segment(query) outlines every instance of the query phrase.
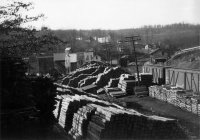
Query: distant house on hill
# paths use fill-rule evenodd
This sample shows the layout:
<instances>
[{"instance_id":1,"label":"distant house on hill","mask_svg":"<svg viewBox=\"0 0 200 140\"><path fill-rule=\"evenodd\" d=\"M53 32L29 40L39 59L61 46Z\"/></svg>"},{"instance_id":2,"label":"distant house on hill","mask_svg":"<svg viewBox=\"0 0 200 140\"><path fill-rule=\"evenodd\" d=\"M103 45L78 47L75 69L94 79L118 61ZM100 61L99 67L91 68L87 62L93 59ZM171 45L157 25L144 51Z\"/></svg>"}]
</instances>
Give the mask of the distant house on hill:
<instances>
[{"instance_id":1,"label":"distant house on hill","mask_svg":"<svg viewBox=\"0 0 200 140\"><path fill-rule=\"evenodd\" d=\"M161 63L159 62L163 63L167 60L168 56L168 53L166 52L162 49L158 48L159 49L156 49L153 51L149 53L150 57L150 61L153 63Z\"/></svg>"},{"instance_id":2,"label":"distant house on hill","mask_svg":"<svg viewBox=\"0 0 200 140\"><path fill-rule=\"evenodd\" d=\"M109 42L111 38L110 36L107 36L103 37L94 37L94 38L97 42L102 43Z\"/></svg>"}]
</instances>

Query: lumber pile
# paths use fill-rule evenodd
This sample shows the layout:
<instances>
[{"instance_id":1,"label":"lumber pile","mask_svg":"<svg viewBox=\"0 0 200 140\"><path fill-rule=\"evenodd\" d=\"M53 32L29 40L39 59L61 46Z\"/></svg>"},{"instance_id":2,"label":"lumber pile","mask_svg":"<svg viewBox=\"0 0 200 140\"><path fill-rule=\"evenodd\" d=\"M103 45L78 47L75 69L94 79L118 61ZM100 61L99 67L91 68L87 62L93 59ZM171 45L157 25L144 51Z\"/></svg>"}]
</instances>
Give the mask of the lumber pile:
<instances>
[{"instance_id":1,"label":"lumber pile","mask_svg":"<svg viewBox=\"0 0 200 140\"><path fill-rule=\"evenodd\" d=\"M68 85L70 81L74 81L72 80L77 77L81 74L91 74L97 70L99 68L97 67L86 67L88 68L84 68L78 69L70 74L64 78L63 77L62 84L64 85Z\"/></svg>"},{"instance_id":2,"label":"lumber pile","mask_svg":"<svg viewBox=\"0 0 200 140\"><path fill-rule=\"evenodd\" d=\"M125 73L123 69L122 71L122 69L118 67L113 67L115 68L106 68L103 73L99 74L97 79L95 83L99 88L101 88L107 85L111 78L119 78L121 74Z\"/></svg>"},{"instance_id":3,"label":"lumber pile","mask_svg":"<svg viewBox=\"0 0 200 140\"><path fill-rule=\"evenodd\" d=\"M78 85L79 87L79 88L90 85L96 81L97 77L98 76L89 76L86 78L81 80Z\"/></svg>"},{"instance_id":4,"label":"lumber pile","mask_svg":"<svg viewBox=\"0 0 200 140\"><path fill-rule=\"evenodd\" d=\"M87 129L89 122L90 119L91 121L91 117L94 113L95 112L95 108L89 104L85 106L84 106L77 111L77 113L74 113L72 127L70 131L68 132L69 134L70 135L76 140L76 139L85 138L87 134Z\"/></svg>"},{"instance_id":5,"label":"lumber pile","mask_svg":"<svg viewBox=\"0 0 200 140\"><path fill-rule=\"evenodd\" d=\"M139 113L132 110L124 110L116 108L110 107L104 107L96 105L92 105L96 107L95 115L92 116L88 126L87 137L89 140L100 139L144 139L167 138L177 138L184 137L181 132L177 125L175 120L169 119L164 118L156 116L145 116Z\"/></svg>"},{"instance_id":6,"label":"lumber pile","mask_svg":"<svg viewBox=\"0 0 200 140\"><path fill-rule=\"evenodd\" d=\"M105 86L107 87L117 87L119 82L119 78L111 78L109 82L108 81L108 85Z\"/></svg>"},{"instance_id":7,"label":"lumber pile","mask_svg":"<svg viewBox=\"0 0 200 140\"><path fill-rule=\"evenodd\" d=\"M76 140L79 139L86 139L90 140L99 139L97 140L104 139L167 139L186 138L186 135L178 125L176 120L155 116L147 116L140 113L132 109L128 109L109 102L98 99L99 98L90 97L86 95L61 95L62 100L60 104L61 104L60 115L56 114L56 116L61 116L58 118L58 122L72 138ZM57 105L55 110L58 110L59 106Z\"/></svg>"},{"instance_id":8,"label":"lumber pile","mask_svg":"<svg viewBox=\"0 0 200 140\"><path fill-rule=\"evenodd\" d=\"M141 80L141 84L147 86L152 85L153 79L153 75L150 73L140 73Z\"/></svg>"},{"instance_id":9,"label":"lumber pile","mask_svg":"<svg viewBox=\"0 0 200 140\"><path fill-rule=\"evenodd\" d=\"M200 117L200 95L197 95L192 92L193 91L188 91L181 88L179 88L172 86L166 85L162 85L164 86L150 86L149 89L149 96L169 103L181 108L182 109L186 110L195 114L198 114Z\"/></svg>"},{"instance_id":10,"label":"lumber pile","mask_svg":"<svg viewBox=\"0 0 200 140\"><path fill-rule=\"evenodd\" d=\"M142 85L146 85L147 86L152 85L153 79L153 75L150 73L139 73L139 79ZM138 81L138 77L136 72L135 74L135 78L137 82Z\"/></svg>"},{"instance_id":11,"label":"lumber pile","mask_svg":"<svg viewBox=\"0 0 200 140\"><path fill-rule=\"evenodd\" d=\"M53 112L53 114L55 117L56 121L58 121L61 109L62 99L61 97L57 95L55 101L56 101L55 108Z\"/></svg>"},{"instance_id":12,"label":"lumber pile","mask_svg":"<svg viewBox=\"0 0 200 140\"><path fill-rule=\"evenodd\" d=\"M110 88L106 87L104 88L106 93L112 97L119 97L127 94L126 93L126 92L121 90L120 88L115 88L117 87L113 88Z\"/></svg>"},{"instance_id":13,"label":"lumber pile","mask_svg":"<svg viewBox=\"0 0 200 140\"><path fill-rule=\"evenodd\" d=\"M83 106L87 103L84 99L83 101L80 97L82 96L74 95L76 96L71 96L65 95L62 101L61 109L60 114L60 116L58 120L59 120L58 122L67 132L71 129L72 125L72 122L74 113L76 113L80 106L81 107Z\"/></svg>"},{"instance_id":14,"label":"lumber pile","mask_svg":"<svg viewBox=\"0 0 200 140\"><path fill-rule=\"evenodd\" d=\"M120 77L118 85L118 89L119 87L122 91L127 93L128 94L134 94L134 88L136 85L137 84L135 80L135 77L129 74L122 74Z\"/></svg>"},{"instance_id":15,"label":"lumber pile","mask_svg":"<svg viewBox=\"0 0 200 140\"><path fill-rule=\"evenodd\" d=\"M146 86L135 86L134 89L135 95L140 96L148 96L148 91Z\"/></svg>"},{"instance_id":16,"label":"lumber pile","mask_svg":"<svg viewBox=\"0 0 200 140\"><path fill-rule=\"evenodd\" d=\"M106 94L105 88L101 88L97 90L97 95Z\"/></svg>"}]
</instances>

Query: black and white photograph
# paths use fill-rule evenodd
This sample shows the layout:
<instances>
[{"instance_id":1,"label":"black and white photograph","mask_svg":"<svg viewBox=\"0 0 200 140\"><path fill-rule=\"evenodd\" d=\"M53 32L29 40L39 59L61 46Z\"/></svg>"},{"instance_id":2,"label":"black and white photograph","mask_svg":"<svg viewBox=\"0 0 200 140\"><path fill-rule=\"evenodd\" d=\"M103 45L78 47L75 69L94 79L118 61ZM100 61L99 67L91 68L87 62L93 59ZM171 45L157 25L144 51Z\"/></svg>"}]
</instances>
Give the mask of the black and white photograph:
<instances>
[{"instance_id":1,"label":"black and white photograph","mask_svg":"<svg viewBox=\"0 0 200 140\"><path fill-rule=\"evenodd\" d=\"M200 0L0 0L0 140L7 140L200 140Z\"/></svg>"}]
</instances>

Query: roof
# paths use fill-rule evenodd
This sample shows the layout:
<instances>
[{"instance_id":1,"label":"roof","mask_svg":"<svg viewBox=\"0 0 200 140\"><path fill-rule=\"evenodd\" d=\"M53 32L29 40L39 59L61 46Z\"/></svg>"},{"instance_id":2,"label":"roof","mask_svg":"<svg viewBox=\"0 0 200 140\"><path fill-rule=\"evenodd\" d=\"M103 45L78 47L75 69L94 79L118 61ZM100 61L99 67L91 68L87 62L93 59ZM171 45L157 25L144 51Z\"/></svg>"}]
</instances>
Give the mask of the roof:
<instances>
[{"instance_id":1,"label":"roof","mask_svg":"<svg viewBox=\"0 0 200 140\"><path fill-rule=\"evenodd\" d=\"M66 48L65 51L67 51L71 50L71 48Z\"/></svg>"},{"instance_id":2,"label":"roof","mask_svg":"<svg viewBox=\"0 0 200 140\"><path fill-rule=\"evenodd\" d=\"M158 48L154 50L155 51L150 52L150 56L151 55L155 53L160 50L162 49Z\"/></svg>"}]
</instances>

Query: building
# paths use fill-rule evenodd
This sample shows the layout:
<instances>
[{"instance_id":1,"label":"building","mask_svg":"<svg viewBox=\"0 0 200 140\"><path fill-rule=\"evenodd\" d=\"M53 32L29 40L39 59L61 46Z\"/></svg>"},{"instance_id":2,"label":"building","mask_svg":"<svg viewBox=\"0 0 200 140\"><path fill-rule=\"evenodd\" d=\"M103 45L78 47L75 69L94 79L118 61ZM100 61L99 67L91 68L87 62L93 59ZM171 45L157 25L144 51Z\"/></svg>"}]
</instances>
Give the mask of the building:
<instances>
[{"instance_id":1,"label":"building","mask_svg":"<svg viewBox=\"0 0 200 140\"><path fill-rule=\"evenodd\" d=\"M84 56L84 63L87 62L89 62L93 60L94 55L93 51L89 51L87 52L83 52Z\"/></svg>"},{"instance_id":2,"label":"building","mask_svg":"<svg viewBox=\"0 0 200 140\"><path fill-rule=\"evenodd\" d=\"M33 55L28 58L28 62L29 66L28 67L28 71L30 74L34 74L38 73L43 74L51 73L51 72L54 68L54 60L53 56L49 55L51 56L39 56Z\"/></svg>"},{"instance_id":3,"label":"building","mask_svg":"<svg viewBox=\"0 0 200 140\"><path fill-rule=\"evenodd\" d=\"M100 56L98 55L94 55L92 61L102 61Z\"/></svg>"},{"instance_id":4,"label":"building","mask_svg":"<svg viewBox=\"0 0 200 140\"><path fill-rule=\"evenodd\" d=\"M168 53L163 50L159 48L157 49L156 49L153 51L149 53L150 57L150 61L153 63L163 63L167 60L168 56Z\"/></svg>"}]
</instances>

